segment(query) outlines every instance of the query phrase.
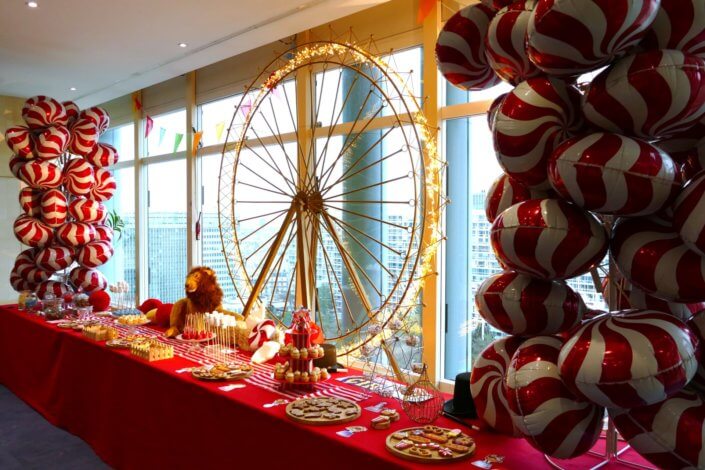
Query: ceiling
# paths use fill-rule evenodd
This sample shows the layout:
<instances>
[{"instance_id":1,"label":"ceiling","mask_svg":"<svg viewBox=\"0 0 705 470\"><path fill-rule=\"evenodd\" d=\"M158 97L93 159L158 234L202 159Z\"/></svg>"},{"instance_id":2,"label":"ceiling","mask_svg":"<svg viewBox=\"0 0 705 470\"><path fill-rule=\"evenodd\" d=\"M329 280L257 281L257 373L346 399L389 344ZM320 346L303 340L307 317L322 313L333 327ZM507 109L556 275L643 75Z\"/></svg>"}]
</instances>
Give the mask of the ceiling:
<instances>
[{"instance_id":1,"label":"ceiling","mask_svg":"<svg viewBox=\"0 0 705 470\"><path fill-rule=\"evenodd\" d=\"M38 94L47 94L61 100L74 100L82 107L98 104L288 36L387 1L383 0L169 0L37 0L39 7L33 9L26 6L25 0L0 0L0 95L26 97ZM178 43L186 43L188 47L180 48Z\"/></svg>"}]
</instances>

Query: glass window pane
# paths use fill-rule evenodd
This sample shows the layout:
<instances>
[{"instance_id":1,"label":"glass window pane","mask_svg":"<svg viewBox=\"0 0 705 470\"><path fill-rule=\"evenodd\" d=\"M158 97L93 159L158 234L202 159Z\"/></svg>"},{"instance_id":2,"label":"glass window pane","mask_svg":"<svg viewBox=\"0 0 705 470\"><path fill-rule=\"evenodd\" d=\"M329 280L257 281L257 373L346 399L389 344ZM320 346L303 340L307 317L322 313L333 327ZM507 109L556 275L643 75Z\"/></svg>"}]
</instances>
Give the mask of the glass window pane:
<instances>
[{"instance_id":1,"label":"glass window pane","mask_svg":"<svg viewBox=\"0 0 705 470\"><path fill-rule=\"evenodd\" d=\"M201 117L202 142L204 146L216 145L224 143L227 135L227 128L230 124L236 107L241 100L242 94L204 104L200 107Z\"/></svg>"},{"instance_id":2,"label":"glass window pane","mask_svg":"<svg viewBox=\"0 0 705 470\"><path fill-rule=\"evenodd\" d=\"M134 123L112 128L106 131L100 138L100 142L109 144L115 147L118 151L120 163L134 160Z\"/></svg>"},{"instance_id":3,"label":"glass window pane","mask_svg":"<svg viewBox=\"0 0 705 470\"><path fill-rule=\"evenodd\" d=\"M148 296L167 302L173 302L184 296L183 287L185 277L187 273L186 248L187 227L186 222L186 168L184 159L148 165L148 221L147 225L148 285Z\"/></svg>"},{"instance_id":4,"label":"glass window pane","mask_svg":"<svg viewBox=\"0 0 705 470\"><path fill-rule=\"evenodd\" d=\"M177 111L152 117L153 121L153 126L147 138L147 155L150 156L160 155L184 151L186 146L186 110Z\"/></svg>"},{"instance_id":5,"label":"glass window pane","mask_svg":"<svg viewBox=\"0 0 705 470\"><path fill-rule=\"evenodd\" d=\"M500 95L510 91L514 88L509 83L503 82L495 86L485 90L477 91L465 91L456 87L444 79L441 79L440 85L445 84L444 105L455 105L459 104L484 101L493 100Z\"/></svg>"}]
</instances>

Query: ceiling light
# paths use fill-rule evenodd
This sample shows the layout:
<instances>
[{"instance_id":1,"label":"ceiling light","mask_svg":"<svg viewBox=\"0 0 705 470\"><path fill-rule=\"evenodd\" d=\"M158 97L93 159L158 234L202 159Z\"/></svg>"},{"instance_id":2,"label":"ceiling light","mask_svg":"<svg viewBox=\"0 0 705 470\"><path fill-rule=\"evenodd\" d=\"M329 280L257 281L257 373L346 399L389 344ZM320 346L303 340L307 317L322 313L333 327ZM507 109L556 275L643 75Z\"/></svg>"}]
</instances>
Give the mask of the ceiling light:
<instances>
[{"instance_id":1,"label":"ceiling light","mask_svg":"<svg viewBox=\"0 0 705 470\"><path fill-rule=\"evenodd\" d=\"M186 48L187 46L187 44L182 42L177 45L182 48Z\"/></svg>"},{"instance_id":2,"label":"ceiling light","mask_svg":"<svg viewBox=\"0 0 705 470\"><path fill-rule=\"evenodd\" d=\"M39 5L38 4L36 1L30 1L26 2L27 7L32 8L38 8Z\"/></svg>"},{"instance_id":3,"label":"ceiling light","mask_svg":"<svg viewBox=\"0 0 705 470\"><path fill-rule=\"evenodd\" d=\"M70 91L75 91L78 89L75 87L70 87Z\"/></svg>"}]
</instances>

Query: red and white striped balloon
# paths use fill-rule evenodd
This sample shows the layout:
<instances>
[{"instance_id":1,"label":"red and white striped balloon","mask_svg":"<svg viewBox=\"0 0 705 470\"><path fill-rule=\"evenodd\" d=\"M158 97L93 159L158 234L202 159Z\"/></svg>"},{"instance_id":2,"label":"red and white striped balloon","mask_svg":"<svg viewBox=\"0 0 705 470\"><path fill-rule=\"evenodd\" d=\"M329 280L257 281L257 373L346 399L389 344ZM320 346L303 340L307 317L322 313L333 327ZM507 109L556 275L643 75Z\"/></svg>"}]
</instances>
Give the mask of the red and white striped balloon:
<instances>
[{"instance_id":1,"label":"red and white striped balloon","mask_svg":"<svg viewBox=\"0 0 705 470\"><path fill-rule=\"evenodd\" d=\"M41 200L43 193L41 190L29 187L25 187L20 190L19 197L19 204L25 214L32 217L39 217L41 214Z\"/></svg>"},{"instance_id":2,"label":"red and white striped balloon","mask_svg":"<svg viewBox=\"0 0 705 470\"><path fill-rule=\"evenodd\" d=\"M487 112L487 117L488 125L491 131L495 130L494 129L494 124L501 105L508 94L509 93L503 93L495 98L491 104Z\"/></svg>"},{"instance_id":3,"label":"red and white striped balloon","mask_svg":"<svg viewBox=\"0 0 705 470\"><path fill-rule=\"evenodd\" d=\"M41 247L51 243L53 239L54 235L52 228L47 225L39 219L22 214L16 219L13 225L14 234L19 241L25 245L33 247Z\"/></svg>"},{"instance_id":4,"label":"red and white striped balloon","mask_svg":"<svg viewBox=\"0 0 705 470\"><path fill-rule=\"evenodd\" d=\"M482 351L473 364L470 381L470 389L478 416L488 425L500 433L517 437L521 435L520 431L514 424L507 400L507 392L505 386L506 373L513 355L524 340L520 337L510 336L495 340L486 348Z\"/></svg>"},{"instance_id":5,"label":"red and white striped balloon","mask_svg":"<svg viewBox=\"0 0 705 470\"><path fill-rule=\"evenodd\" d=\"M548 175L552 186L561 196L583 208L597 213L635 216L652 214L659 211L672 201L680 188L679 170L667 154L646 142L615 134L595 133L586 136L570 139L559 146L553 153L548 165Z\"/></svg>"},{"instance_id":6,"label":"red and white striped balloon","mask_svg":"<svg viewBox=\"0 0 705 470\"><path fill-rule=\"evenodd\" d=\"M26 273L31 270L37 268L35 260L39 250L38 248L29 248L19 253L15 260L14 264L14 268L23 279L26 279Z\"/></svg>"},{"instance_id":7,"label":"red and white striped balloon","mask_svg":"<svg viewBox=\"0 0 705 470\"><path fill-rule=\"evenodd\" d=\"M540 71L529 59L527 55L525 38L531 14L538 0L519 0L498 11L490 23L486 38L486 54L490 65L497 75L503 79L515 85L531 77L539 75Z\"/></svg>"},{"instance_id":8,"label":"red and white striped balloon","mask_svg":"<svg viewBox=\"0 0 705 470\"><path fill-rule=\"evenodd\" d=\"M46 297L46 295L50 293L57 298L62 298L66 293L73 292L73 289L69 285L62 282L56 281L46 281L39 284L37 288L37 296L42 299Z\"/></svg>"},{"instance_id":9,"label":"red and white striped balloon","mask_svg":"<svg viewBox=\"0 0 705 470\"><path fill-rule=\"evenodd\" d=\"M33 135L27 127L19 126L9 127L5 132L5 139L8 146L13 153L24 159L32 159L35 157L34 148L35 144Z\"/></svg>"},{"instance_id":10,"label":"red and white striped balloon","mask_svg":"<svg viewBox=\"0 0 705 470\"><path fill-rule=\"evenodd\" d=\"M486 196L485 205L485 213L488 221L492 223L500 213L513 205L530 199L543 198L547 196L546 192L528 188L518 181L505 174L501 174L493 183Z\"/></svg>"},{"instance_id":11,"label":"red and white striped balloon","mask_svg":"<svg viewBox=\"0 0 705 470\"><path fill-rule=\"evenodd\" d=\"M493 138L498 160L506 173L529 187L548 188L547 165L549 157L558 145L580 128L582 122L579 110L579 95L576 89L561 80L543 77L530 79L518 85L503 101L498 110L494 123Z\"/></svg>"},{"instance_id":12,"label":"red and white striped balloon","mask_svg":"<svg viewBox=\"0 0 705 470\"><path fill-rule=\"evenodd\" d=\"M533 199L515 205L501 213L493 223L490 234L490 240L497 258L510 269L542 279L567 279L583 274L599 263L604 258L607 248L607 236L605 230L595 217L572 204L559 199Z\"/></svg>"},{"instance_id":13,"label":"red and white striped balloon","mask_svg":"<svg viewBox=\"0 0 705 470\"><path fill-rule=\"evenodd\" d=\"M30 128L37 129L54 125L60 125L65 126L68 122L68 116L64 107L60 102L50 97L41 95L27 99L22 110L22 117Z\"/></svg>"},{"instance_id":14,"label":"red and white striped balloon","mask_svg":"<svg viewBox=\"0 0 705 470\"><path fill-rule=\"evenodd\" d=\"M35 152L36 157L47 160L57 158L66 151L70 137L69 131L65 126L57 125L45 129L36 135Z\"/></svg>"},{"instance_id":15,"label":"red and white striped balloon","mask_svg":"<svg viewBox=\"0 0 705 470\"><path fill-rule=\"evenodd\" d=\"M95 241L103 241L112 242L114 234L112 228L105 225L94 225L95 235Z\"/></svg>"},{"instance_id":16,"label":"red and white striped balloon","mask_svg":"<svg viewBox=\"0 0 705 470\"><path fill-rule=\"evenodd\" d=\"M110 121L109 114L103 108L97 107L91 107L80 112L80 119L87 119L95 123L98 129L99 133L103 133L109 126Z\"/></svg>"},{"instance_id":17,"label":"red and white striped balloon","mask_svg":"<svg viewBox=\"0 0 705 470\"><path fill-rule=\"evenodd\" d=\"M539 0L531 16L527 29L527 53L532 62L541 70L551 75L577 75L594 70L610 62L614 58L620 56L639 43L656 17L660 0L591 0L578 2L571 0Z\"/></svg>"},{"instance_id":18,"label":"red and white striped balloon","mask_svg":"<svg viewBox=\"0 0 705 470\"><path fill-rule=\"evenodd\" d=\"M481 90L498 84L500 80L489 65L485 52L485 40L490 22L496 12L490 7L480 4L475 4L463 8L457 12L446 22L438 36L435 49L438 69L449 82L458 87L465 90Z\"/></svg>"},{"instance_id":19,"label":"red and white striped balloon","mask_svg":"<svg viewBox=\"0 0 705 470\"><path fill-rule=\"evenodd\" d=\"M95 184L88 196L91 199L102 202L108 201L113 197L117 187L116 181L112 174L107 170L103 168L96 168L94 172L95 180Z\"/></svg>"},{"instance_id":20,"label":"red and white striped balloon","mask_svg":"<svg viewBox=\"0 0 705 470\"><path fill-rule=\"evenodd\" d=\"M595 125L610 132L644 138L650 140L670 137L695 125L705 114L705 59L672 50L658 50L625 57L598 75L591 83L585 97L583 109L586 118Z\"/></svg>"},{"instance_id":21,"label":"red and white striped balloon","mask_svg":"<svg viewBox=\"0 0 705 470\"><path fill-rule=\"evenodd\" d=\"M64 184L67 191L76 196L84 196L89 194L95 182L94 171L92 166L86 160L79 158L75 158L68 161L64 167Z\"/></svg>"},{"instance_id":22,"label":"red and white striped balloon","mask_svg":"<svg viewBox=\"0 0 705 470\"><path fill-rule=\"evenodd\" d=\"M70 128L71 136L69 143L69 150L73 155L85 156L97 145L100 133L96 124L92 120L79 118Z\"/></svg>"},{"instance_id":23,"label":"red and white striped balloon","mask_svg":"<svg viewBox=\"0 0 705 470\"><path fill-rule=\"evenodd\" d=\"M612 408L630 408L649 405L666 399L681 390L693 377L697 369L697 339L683 322L666 313L649 310L631 310L595 318L584 325L567 341L560 353L558 364L562 380L568 388L579 396L601 406Z\"/></svg>"},{"instance_id":24,"label":"red and white striped balloon","mask_svg":"<svg viewBox=\"0 0 705 470\"><path fill-rule=\"evenodd\" d=\"M103 274L99 271L95 269L90 269L83 267L76 267L71 271L70 276L71 283L78 289L80 289L89 294L95 291L104 290L107 288L107 282Z\"/></svg>"},{"instance_id":25,"label":"red and white striped balloon","mask_svg":"<svg viewBox=\"0 0 705 470\"><path fill-rule=\"evenodd\" d=\"M97 201L91 199L87 199L83 197L75 197L69 205L69 213L77 222L98 223L102 223L107 215L107 211L104 205Z\"/></svg>"},{"instance_id":26,"label":"red and white striped balloon","mask_svg":"<svg viewBox=\"0 0 705 470\"><path fill-rule=\"evenodd\" d=\"M705 259L687 247L672 227L664 225L654 220L641 218L637 219L621 219L614 225L611 246L611 251L619 271L633 284L656 297L675 302L688 303L705 301Z\"/></svg>"},{"instance_id":27,"label":"red and white striped balloon","mask_svg":"<svg viewBox=\"0 0 705 470\"><path fill-rule=\"evenodd\" d=\"M36 284L44 279L48 279L51 274L38 269L34 261L37 253L37 248L31 248L21 252L16 258L13 268L10 275L10 281L13 288L18 291L25 290L35 290Z\"/></svg>"},{"instance_id":28,"label":"red and white striped balloon","mask_svg":"<svg viewBox=\"0 0 705 470\"><path fill-rule=\"evenodd\" d=\"M18 179L22 179L20 175L20 170L26 162L26 160L18 156L13 156L9 161L9 168L12 174Z\"/></svg>"},{"instance_id":29,"label":"red and white striped balloon","mask_svg":"<svg viewBox=\"0 0 705 470\"><path fill-rule=\"evenodd\" d=\"M499 10L513 3L516 0L481 0L482 4L491 8L495 10Z\"/></svg>"},{"instance_id":30,"label":"red and white striped balloon","mask_svg":"<svg viewBox=\"0 0 705 470\"><path fill-rule=\"evenodd\" d=\"M119 156L116 148L109 144L98 142L93 148L85 157L92 165L98 168L108 167L117 163L119 159Z\"/></svg>"},{"instance_id":31,"label":"red and white striped balloon","mask_svg":"<svg viewBox=\"0 0 705 470\"><path fill-rule=\"evenodd\" d=\"M52 245L41 249L37 254L35 258L35 262L37 267L44 270L53 272L65 269L73 263L75 256L75 251L71 248L59 245Z\"/></svg>"},{"instance_id":32,"label":"red and white striped balloon","mask_svg":"<svg viewBox=\"0 0 705 470\"><path fill-rule=\"evenodd\" d=\"M627 283L619 298L622 299L616 307L621 310L632 309L645 309L654 310L670 314L682 321L687 321L696 313L705 309L705 302L687 303L670 302L653 296L638 288ZM605 290L605 302L609 305L609 289Z\"/></svg>"},{"instance_id":33,"label":"red and white striped balloon","mask_svg":"<svg viewBox=\"0 0 705 470\"><path fill-rule=\"evenodd\" d=\"M31 187L39 189L50 189L59 187L62 183L62 172L60 168L52 163L47 161L30 160L24 163L18 170L19 178Z\"/></svg>"},{"instance_id":34,"label":"red and white striped balloon","mask_svg":"<svg viewBox=\"0 0 705 470\"><path fill-rule=\"evenodd\" d=\"M36 285L49 279L53 273L53 272L40 269L35 266L31 267L21 267L16 264L11 273L15 273L19 278L30 284Z\"/></svg>"},{"instance_id":35,"label":"red and white striped balloon","mask_svg":"<svg viewBox=\"0 0 705 470\"><path fill-rule=\"evenodd\" d=\"M705 438L703 431L705 424L705 402L701 394L687 388L679 392L667 400L648 406L635 408L630 410L610 410L610 415L618 431L632 448L658 468L667 469L684 469L705 468Z\"/></svg>"},{"instance_id":36,"label":"red and white striped balloon","mask_svg":"<svg viewBox=\"0 0 705 470\"><path fill-rule=\"evenodd\" d=\"M703 356L703 351L705 351L705 309L693 315L694 316L687 321L687 325L698 340L699 344L700 356L696 373L689 385L696 388L701 392L705 392L705 356Z\"/></svg>"},{"instance_id":37,"label":"red and white striped balloon","mask_svg":"<svg viewBox=\"0 0 705 470\"><path fill-rule=\"evenodd\" d=\"M95 239L95 230L93 226L89 224L81 222L67 222L56 231L56 236L59 242L70 247L78 247L87 244Z\"/></svg>"},{"instance_id":38,"label":"red and white striped balloon","mask_svg":"<svg viewBox=\"0 0 705 470\"><path fill-rule=\"evenodd\" d=\"M93 241L80 248L77 255L76 260L81 266L88 268L94 268L105 264L112 256L114 252L111 242L101 241Z\"/></svg>"},{"instance_id":39,"label":"red and white striped balloon","mask_svg":"<svg viewBox=\"0 0 705 470\"><path fill-rule=\"evenodd\" d=\"M80 109L76 103L72 101L64 101L62 103L65 109L67 114L68 124L69 126L78 119L80 113Z\"/></svg>"},{"instance_id":40,"label":"red and white striped balloon","mask_svg":"<svg viewBox=\"0 0 705 470\"><path fill-rule=\"evenodd\" d=\"M67 219L68 203L65 195L60 190L52 189L43 194L41 201L41 216L43 221L49 226L55 228L59 227L65 223Z\"/></svg>"},{"instance_id":41,"label":"red and white striped balloon","mask_svg":"<svg viewBox=\"0 0 705 470\"><path fill-rule=\"evenodd\" d=\"M520 346L513 356L507 374L507 390L508 402L513 414L514 422L529 443L544 454L563 459L574 458L585 453L595 444L601 434L605 409L577 398L562 382L557 365L559 353L564 341L554 336L539 336L529 339Z\"/></svg>"},{"instance_id":42,"label":"red and white striped balloon","mask_svg":"<svg viewBox=\"0 0 705 470\"><path fill-rule=\"evenodd\" d=\"M697 253L701 256L705 256L705 172L700 172L693 179L686 183L682 191L679 195L674 206L674 227L687 247Z\"/></svg>"},{"instance_id":43,"label":"red and white striped balloon","mask_svg":"<svg viewBox=\"0 0 705 470\"><path fill-rule=\"evenodd\" d=\"M586 309L581 297L563 281L547 281L535 278L512 271L506 271L489 277L480 285L475 296L475 302L479 313L492 327L511 335L527 336L544 335L552 335L569 330L580 322Z\"/></svg>"},{"instance_id":44,"label":"red and white striped balloon","mask_svg":"<svg viewBox=\"0 0 705 470\"><path fill-rule=\"evenodd\" d=\"M655 20L646 36L640 45L647 49L676 49L705 59L705 3L699 0L661 0L659 9Z\"/></svg>"},{"instance_id":45,"label":"red and white striped balloon","mask_svg":"<svg viewBox=\"0 0 705 470\"><path fill-rule=\"evenodd\" d=\"M10 273L10 283L13 289L18 292L25 291L33 291L36 289L37 285L28 281L24 279L17 273L15 269L12 269Z\"/></svg>"},{"instance_id":46,"label":"red and white striped balloon","mask_svg":"<svg viewBox=\"0 0 705 470\"><path fill-rule=\"evenodd\" d=\"M252 351L256 350L266 342L272 340L276 332L276 326L273 320L269 319L264 319L255 325L248 337L248 343Z\"/></svg>"}]
</instances>

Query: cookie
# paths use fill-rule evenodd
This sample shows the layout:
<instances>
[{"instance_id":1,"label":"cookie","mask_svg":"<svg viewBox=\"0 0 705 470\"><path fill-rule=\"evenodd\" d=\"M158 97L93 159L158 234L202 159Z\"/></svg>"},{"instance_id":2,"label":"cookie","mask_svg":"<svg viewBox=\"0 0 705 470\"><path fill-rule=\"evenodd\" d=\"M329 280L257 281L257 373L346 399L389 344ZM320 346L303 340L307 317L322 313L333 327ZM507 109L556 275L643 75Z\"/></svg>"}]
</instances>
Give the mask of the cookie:
<instances>
[{"instance_id":1,"label":"cookie","mask_svg":"<svg viewBox=\"0 0 705 470\"><path fill-rule=\"evenodd\" d=\"M399 450L404 450L410 448L414 446L414 443L408 440L400 440L394 447Z\"/></svg>"},{"instance_id":2,"label":"cookie","mask_svg":"<svg viewBox=\"0 0 705 470\"><path fill-rule=\"evenodd\" d=\"M453 451L446 447L442 447L437 450L437 452L439 457L447 458L451 458L453 455Z\"/></svg>"},{"instance_id":3,"label":"cookie","mask_svg":"<svg viewBox=\"0 0 705 470\"><path fill-rule=\"evenodd\" d=\"M390 426L391 422L389 418L384 416L377 416L371 420L371 427L374 429L388 429Z\"/></svg>"},{"instance_id":4,"label":"cookie","mask_svg":"<svg viewBox=\"0 0 705 470\"><path fill-rule=\"evenodd\" d=\"M305 412L301 409L295 408L290 411L290 414L296 417L301 417L305 415Z\"/></svg>"},{"instance_id":5,"label":"cookie","mask_svg":"<svg viewBox=\"0 0 705 470\"><path fill-rule=\"evenodd\" d=\"M427 444L431 442L430 440L422 436L415 435L411 435L407 438L415 443L420 444Z\"/></svg>"},{"instance_id":6,"label":"cookie","mask_svg":"<svg viewBox=\"0 0 705 470\"><path fill-rule=\"evenodd\" d=\"M408 454L426 458L433 456L432 455L432 451L428 449L424 448L417 447L413 447L408 450Z\"/></svg>"},{"instance_id":7,"label":"cookie","mask_svg":"<svg viewBox=\"0 0 705 470\"><path fill-rule=\"evenodd\" d=\"M467 437L459 437L453 440L454 444L462 446L467 446L467 447L471 446L474 442L473 438Z\"/></svg>"},{"instance_id":8,"label":"cookie","mask_svg":"<svg viewBox=\"0 0 705 470\"><path fill-rule=\"evenodd\" d=\"M332 420L337 419L340 417L337 413L333 413L327 412L325 413L323 413L322 417L325 419Z\"/></svg>"},{"instance_id":9,"label":"cookie","mask_svg":"<svg viewBox=\"0 0 705 470\"><path fill-rule=\"evenodd\" d=\"M448 443L447 445L446 443L446 447L450 449L454 452L461 454L469 452L470 448L469 447L456 444L452 443Z\"/></svg>"},{"instance_id":10,"label":"cookie","mask_svg":"<svg viewBox=\"0 0 705 470\"><path fill-rule=\"evenodd\" d=\"M305 413L305 418L310 419L314 419L321 418L322 414L319 412L308 412L310 413Z\"/></svg>"},{"instance_id":11,"label":"cookie","mask_svg":"<svg viewBox=\"0 0 705 470\"><path fill-rule=\"evenodd\" d=\"M441 428L436 426L428 425L423 427L423 432L427 434L444 435L445 435L445 431Z\"/></svg>"},{"instance_id":12,"label":"cookie","mask_svg":"<svg viewBox=\"0 0 705 470\"><path fill-rule=\"evenodd\" d=\"M448 438L446 436L442 435L433 434L429 433L426 433L422 436L432 441L436 442L440 444L445 444L448 442Z\"/></svg>"},{"instance_id":13,"label":"cookie","mask_svg":"<svg viewBox=\"0 0 705 470\"><path fill-rule=\"evenodd\" d=\"M454 438L459 437L462 435L462 431L459 429L452 429L447 432L447 436L450 438Z\"/></svg>"},{"instance_id":14,"label":"cookie","mask_svg":"<svg viewBox=\"0 0 705 470\"><path fill-rule=\"evenodd\" d=\"M400 415L399 414L396 410L392 409L384 409L380 414L384 416L385 416L389 417L392 422L396 422L400 419Z\"/></svg>"},{"instance_id":15,"label":"cookie","mask_svg":"<svg viewBox=\"0 0 705 470\"><path fill-rule=\"evenodd\" d=\"M408 438L409 434L408 432L397 432L392 435L392 438L400 440Z\"/></svg>"}]
</instances>

